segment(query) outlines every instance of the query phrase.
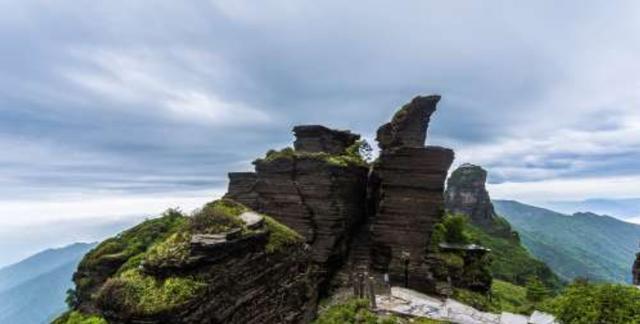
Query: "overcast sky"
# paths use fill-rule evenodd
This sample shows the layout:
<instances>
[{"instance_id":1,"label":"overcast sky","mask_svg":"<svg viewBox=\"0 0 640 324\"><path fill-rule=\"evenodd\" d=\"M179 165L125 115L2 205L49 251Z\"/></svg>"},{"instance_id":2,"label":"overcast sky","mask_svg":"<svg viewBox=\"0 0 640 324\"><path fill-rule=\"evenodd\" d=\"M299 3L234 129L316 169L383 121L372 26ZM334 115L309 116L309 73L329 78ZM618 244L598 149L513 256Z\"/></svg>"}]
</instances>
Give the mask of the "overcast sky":
<instances>
[{"instance_id":1,"label":"overcast sky","mask_svg":"<svg viewBox=\"0 0 640 324\"><path fill-rule=\"evenodd\" d=\"M249 170L251 161L271 148L285 147L293 139L289 128L299 123L319 123L338 128L349 128L371 139L377 127L390 118L395 109L419 94L439 93L443 96L430 128L429 144L449 146L456 151L456 165L469 161L489 169L492 197L533 202L595 198L640 198L640 1L617 1L615 5L600 1L446 1L243 1L180 1L0 0L0 244L24 230L39 236L54 224L70 224L56 239L39 245L24 242L25 248L0 251L0 265L53 242L57 245L78 239L72 225L121 220L129 215L151 215L173 205L189 210L225 191L227 171Z\"/></svg>"}]
</instances>

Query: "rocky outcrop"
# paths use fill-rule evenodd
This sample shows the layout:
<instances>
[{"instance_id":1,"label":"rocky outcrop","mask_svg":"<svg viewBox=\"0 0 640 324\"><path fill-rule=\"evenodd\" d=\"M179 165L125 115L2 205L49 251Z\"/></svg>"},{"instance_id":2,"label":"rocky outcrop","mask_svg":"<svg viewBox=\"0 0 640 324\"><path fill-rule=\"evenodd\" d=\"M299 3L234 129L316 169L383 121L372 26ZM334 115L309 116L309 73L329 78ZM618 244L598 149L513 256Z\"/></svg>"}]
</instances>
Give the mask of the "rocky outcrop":
<instances>
[{"instance_id":1,"label":"rocky outcrop","mask_svg":"<svg viewBox=\"0 0 640 324\"><path fill-rule=\"evenodd\" d=\"M440 96L415 97L396 113L390 122L380 127L377 136L381 151L378 160L370 166L360 154L363 145L358 134L317 125L298 126L293 129L296 139L293 148L267 152L265 157L254 161L255 172L229 172L229 187L224 199L207 205L190 218L174 210L163 217L148 221L104 242L83 260L74 279L77 286L77 311L89 314L99 314L116 323L290 323L309 322L315 309L318 295L327 291L331 284L346 285L355 272L363 270L380 278L389 277L391 285L401 285L425 292L437 292L445 284L484 292L490 287L491 277L485 270L486 249L473 247L434 246L432 239L434 229L444 218L444 183L455 154L450 149L425 145L428 124ZM330 279L338 277L348 278L344 281Z\"/></svg>"},{"instance_id":2,"label":"rocky outcrop","mask_svg":"<svg viewBox=\"0 0 640 324\"><path fill-rule=\"evenodd\" d=\"M468 216L471 223L490 233L499 235L508 238L517 238L517 233L512 231L510 225L496 214L488 192L485 186L487 178L487 171L481 167L473 164L465 163L460 166L452 173L447 182L447 187L445 195L446 210L453 214L463 214Z\"/></svg>"},{"instance_id":3,"label":"rocky outcrop","mask_svg":"<svg viewBox=\"0 0 640 324\"><path fill-rule=\"evenodd\" d=\"M429 244L434 225L442 220L444 208L443 193L445 180L454 156L453 150L439 147L424 147L429 120L440 98L439 96L416 97L396 113L391 122L379 127L377 140L382 151L379 158L373 167L370 182L370 195L375 202L371 230L372 256L372 268L388 274L392 283L401 284L423 291L433 290L434 280L432 270L426 262Z\"/></svg>"},{"instance_id":4,"label":"rocky outcrop","mask_svg":"<svg viewBox=\"0 0 640 324\"><path fill-rule=\"evenodd\" d=\"M230 173L229 189L226 197L243 203L257 211L271 215L279 221L292 228L305 237L306 241L312 248L312 258L320 267L327 279L339 268L346 256L353 230L364 220L368 166L357 157L347 155L346 148L354 144L359 136L349 132L332 130L321 126L299 126L294 128L296 150L286 149L280 152L270 151L266 157L255 161L255 173Z\"/></svg>"},{"instance_id":5,"label":"rocky outcrop","mask_svg":"<svg viewBox=\"0 0 640 324\"><path fill-rule=\"evenodd\" d=\"M85 257L75 277L78 301L75 309L83 313L100 315L110 323L295 323L310 322L314 315L317 302L317 272L310 257L309 248L298 234L273 220L247 210L242 206L224 199L208 205L191 218L176 213L146 222L102 243ZM105 262L117 258L122 262ZM141 248L131 253L131 248ZM110 270L105 271L107 263Z\"/></svg>"},{"instance_id":6,"label":"rocky outcrop","mask_svg":"<svg viewBox=\"0 0 640 324\"><path fill-rule=\"evenodd\" d=\"M322 152L330 154L344 154L347 148L354 144L360 137L360 135L354 134L349 131L334 130L320 125L301 125L293 128L296 139L294 143L294 147L296 151L305 152Z\"/></svg>"},{"instance_id":7,"label":"rocky outcrop","mask_svg":"<svg viewBox=\"0 0 640 324\"><path fill-rule=\"evenodd\" d=\"M492 224L496 215L488 193L485 187L487 176L487 172L482 167L466 163L457 168L451 175L447 182L447 189L445 195L447 210L455 214L464 214L468 216L473 224L486 228Z\"/></svg>"},{"instance_id":8,"label":"rocky outcrop","mask_svg":"<svg viewBox=\"0 0 640 324\"><path fill-rule=\"evenodd\" d=\"M406 147L390 151L383 151L374 168L372 176L378 203L371 227L371 236L373 251L372 266L376 269L388 273L392 281L403 284L408 279L408 286L421 290L428 290L430 276L424 262L434 225L442 220L444 207L443 192L447 171L453 160L453 151L440 147L417 148Z\"/></svg>"},{"instance_id":9,"label":"rocky outcrop","mask_svg":"<svg viewBox=\"0 0 640 324\"><path fill-rule=\"evenodd\" d=\"M440 99L439 95L433 95L429 96L419 96L415 98L410 102L397 111L390 122L383 125L378 129L376 139L380 148L384 150L396 147L407 147L420 148L424 147L426 139L428 125L432 113L436 110L436 106Z\"/></svg>"}]
</instances>

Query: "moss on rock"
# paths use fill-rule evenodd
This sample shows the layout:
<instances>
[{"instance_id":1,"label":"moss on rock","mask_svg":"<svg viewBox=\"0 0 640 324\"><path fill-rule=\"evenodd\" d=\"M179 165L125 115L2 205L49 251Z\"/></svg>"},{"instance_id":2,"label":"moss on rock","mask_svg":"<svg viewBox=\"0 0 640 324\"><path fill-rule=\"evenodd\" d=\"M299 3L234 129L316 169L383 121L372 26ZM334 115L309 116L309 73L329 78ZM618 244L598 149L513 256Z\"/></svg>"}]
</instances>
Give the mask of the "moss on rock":
<instances>
[{"instance_id":1,"label":"moss on rock","mask_svg":"<svg viewBox=\"0 0 640 324\"><path fill-rule=\"evenodd\" d=\"M344 154L332 154L324 152L315 152L297 151L290 147L285 148L281 150L269 150L264 158L258 159L254 161L254 164L261 163L269 163L281 159L313 159L325 162L331 165L339 167L347 167L354 166L367 167L368 165L366 158L361 155L361 148L369 145L362 141L358 141L346 149Z\"/></svg>"},{"instance_id":2,"label":"moss on rock","mask_svg":"<svg viewBox=\"0 0 640 324\"><path fill-rule=\"evenodd\" d=\"M97 297L97 304L102 309L115 311L121 314L127 314L131 316L148 316L170 311L191 301L202 292L207 284L192 277L178 277L158 278L145 274L138 269L132 269L122 273L118 277L109 279L100 290Z\"/></svg>"},{"instance_id":3,"label":"moss on rock","mask_svg":"<svg viewBox=\"0 0 640 324\"><path fill-rule=\"evenodd\" d=\"M273 253L280 250L284 247L294 244L303 242L303 237L288 227L276 221L272 218L268 216L263 216L265 219L265 223L268 228L270 233L268 242L265 247L266 253Z\"/></svg>"}]
</instances>

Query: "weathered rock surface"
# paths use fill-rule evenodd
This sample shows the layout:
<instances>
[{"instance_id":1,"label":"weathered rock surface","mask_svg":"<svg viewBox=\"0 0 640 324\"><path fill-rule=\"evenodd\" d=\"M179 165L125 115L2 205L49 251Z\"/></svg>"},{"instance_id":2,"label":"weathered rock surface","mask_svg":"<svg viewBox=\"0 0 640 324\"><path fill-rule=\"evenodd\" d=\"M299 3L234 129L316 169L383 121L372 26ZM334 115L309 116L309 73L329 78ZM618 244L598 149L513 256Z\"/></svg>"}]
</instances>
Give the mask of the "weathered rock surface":
<instances>
[{"instance_id":1,"label":"weathered rock surface","mask_svg":"<svg viewBox=\"0 0 640 324\"><path fill-rule=\"evenodd\" d=\"M424 147L427 134L427 130L431 115L436 110L436 106L440 99L439 95L432 95L430 96L420 96L416 97L409 103L404 106L395 114L390 122L381 126L378 130L376 139L380 148L384 150L396 147L409 147L420 148Z\"/></svg>"},{"instance_id":2,"label":"weathered rock surface","mask_svg":"<svg viewBox=\"0 0 640 324\"><path fill-rule=\"evenodd\" d=\"M332 159L345 153L347 147L353 145L359 136L349 132L332 130L321 126L299 126L294 128L296 136L296 151L278 156L257 160L255 164L255 173L230 173L229 189L226 197L243 203L257 211L271 215L276 219L300 233L312 247L312 258L329 277L342 263L347 253L353 230L364 220L368 166L349 163L337 163ZM306 153L323 153L323 157Z\"/></svg>"},{"instance_id":3,"label":"weathered rock surface","mask_svg":"<svg viewBox=\"0 0 640 324\"><path fill-rule=\"evenodd\" d=\"M437 147L419 148L403 147L390 152L384 150L374 168L371 182L378 202L371 229L371 236L373 252L372 266L376 269L389 273L393 282L402 283L408 274L408 286L421 290L428 289L430 275L424 263L434 225L442 220L444 207L443 192L447 171L453 160L453 150Z\"/></svg>"},{"instance_id":4,"label":"weathered rock surface","mask_svg":"<svg viewBox=\"0 0 640 324\"><path fill-rule=\"evenodd\" d=\"M447 211L454 214L463 214L468 216L472 224L477 226L490 233L499 235L508 238L517 238L517 233L513 232L507 222L500 219L495 211L488 192L486 189L487 171L481 167L473 164L465 163L460 166L452 173L447 182L447 187L445 195L445 203Z\"/></svg>"},{"instance_id":5,"label":"weathered rock surface","mask_svg":"<svg viewBox=\"0 0 640 324\"><path fill-rule=\"evenodd\" d=\"M445 195L447 210L456 214L464 214L470 217L471 222L484 228L492 224L496 215L488 193L485 187L487 176L487 172L482 167L467 163L462 165L453 172L447 182L447 189Z\"/></svg>"},{"instance_id":6,"label":"weathered rock surface","mask_svg":"<svg viewBox=\"0 0 640 324\"><path fill-rule=\"evenodd\" d=\"M296 138L294 144L295 151L316 153L317 152L324 152L330 154L343 154L347 148L355 143L360 137L360 135L351 133L350 131L338 130L331 129L320 125L302 125L292 128Z\"/></svg>"},{"instance_id":7,"label":"weathered rock surface","mask_svg":"<svg viewBox=\"0 0 640 324\"><path fill-rule=\"evenodd\" d=\"M429 118L435 110L440 96L429 96L415 98L396 113L391 121L378 129L377 140L382 151L378 160L373 167L369 183L370 196L373 201L373 218L371 222L372 268L388 274L392 283L402 284L423 291L433 291L435 282L432 266L426 262L429 245L434 225L440 222L444 215L443 189L448 170L454 159L453 150L439 147L425 147Z\"/></svg>"}]
</instances>

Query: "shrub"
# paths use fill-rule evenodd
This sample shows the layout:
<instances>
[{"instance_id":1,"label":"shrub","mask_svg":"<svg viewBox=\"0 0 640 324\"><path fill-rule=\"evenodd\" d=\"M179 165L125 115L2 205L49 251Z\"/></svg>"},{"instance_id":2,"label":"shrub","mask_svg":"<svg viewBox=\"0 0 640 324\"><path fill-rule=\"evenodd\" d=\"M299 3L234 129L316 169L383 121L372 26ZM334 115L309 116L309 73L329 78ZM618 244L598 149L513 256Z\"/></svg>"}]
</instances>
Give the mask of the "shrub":
<instances>
[{"instance_id":1,"label":"shrub","mask_svg":"<svg viewBox=\"0 0 640 324\"><path fill-rule=\"evenodd\" d=\"M585 282L575 282L570 285L559 295L542 303L542 309L557 316L558 320L565 323L640 323L640 291L637 287L617 284L593 284Z\"/></svg>"},{"instance_id":2,"label":"shrub","mask_svg":"<svg viewBox=\"0 0 640 324\"><path fill-rule=\"evenodd\" d=\"M207 204L200 210L198 211L191 217L190 228L193 233L213 234L222 233L237 228L242 228L244 223L238 216L243 212L247 211L247 208L228 199L221 199Z\"/></svg>"},{"instance_id":3,"label":"shrub","mask_svg":"<svg viewBox=\"0 0 640 324\"><path fill-rule=\"evenodd\" d=\"M470 237L466 231L468 221L466 216L462 215L456 215L446 214L442 221L438 223L434 226L431 242L432 247L436 250L438 249L438 244L442 242L460 244L466 244L470 242Z\"/></svg>"},{"instance_id":4,"label":"shrub","mask_svg":"<svg viewBox=\"0 0 640 324\"><path fill-rule=\"evenodd\" d=\"M527 284L526 289L526 297L528 301L535 302L539 302L549 295L549 291L538 278L530 278Z\"/></svg>"}]
</instances>

